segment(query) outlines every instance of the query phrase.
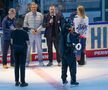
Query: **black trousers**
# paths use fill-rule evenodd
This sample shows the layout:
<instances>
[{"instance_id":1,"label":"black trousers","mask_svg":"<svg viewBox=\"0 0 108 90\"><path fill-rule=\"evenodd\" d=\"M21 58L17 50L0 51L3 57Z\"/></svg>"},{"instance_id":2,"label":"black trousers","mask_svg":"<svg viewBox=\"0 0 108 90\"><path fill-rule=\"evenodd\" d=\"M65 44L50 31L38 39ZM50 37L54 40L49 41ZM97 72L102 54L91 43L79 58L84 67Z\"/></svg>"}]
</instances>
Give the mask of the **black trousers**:
<instances>
[{"instance_id":1,"label":"black trousers","mask_svg":"<svg viewBox=\"0 0 108 90\"><path fill-rule=\"evenodd\" d=\"M67 72L69 66L69 68L71 78L71 82L76 82L76 70L77 72L76 65L76 58L74 54L72 53L66 53L68 54L64 54L62 58L62 73L61 77L63 82L65 82L67 77Z\"/></svg>"},{"instance_id":2,"label":"black trousers","mask_svg":"<svg viewBox=\"0 0 108 90\"><path fill-rule=\"evenodd\" d=\"M11 54L10 55L11 65L15 64L14 63L14 59L13 50L10 40L4 40L3 43L3 65L6 65L7 63L7 56L9 48L10 45Z\"/></svg>"},{"instance_id":3,"label":"black trousers","mask_svg":"<svg viewBox=\"0 0 108 90\"><path fill-rule=\"evenodd\" d=\"M15 81L18 82L19 82L19 70L20 72L20 77L21 75L20 81L23 83L25 83L25 68L26 58L27 50L27 46L23 46L15 45L13 47L15 59Z\"/></svg>"},{"instance_id":4,"label":"black trousers","mask_svg":"<svg viewBox=\"0 0 108 90\"><path fill-rule=\"evenodd\" d=\"M58 38L53 37L51 38L46 38L47 42L48 52L48 58L50 62L53 62L53 43L56 51L56 55L57 61L59 64L61 61L59 49L59 42Z\"/></svg>"}]
</instances>

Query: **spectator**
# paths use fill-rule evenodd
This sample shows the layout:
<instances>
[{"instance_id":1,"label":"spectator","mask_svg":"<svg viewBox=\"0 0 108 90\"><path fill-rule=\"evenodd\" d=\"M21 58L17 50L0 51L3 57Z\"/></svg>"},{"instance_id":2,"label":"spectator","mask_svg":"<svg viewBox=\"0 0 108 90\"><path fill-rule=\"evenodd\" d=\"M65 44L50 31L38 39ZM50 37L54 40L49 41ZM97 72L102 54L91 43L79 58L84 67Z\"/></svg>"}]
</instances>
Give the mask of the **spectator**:
<instances>
[{"instance_id":1,"label":"spectator","mask_svg":"<svg viewBox=\"0 0 108 90\"><path fill-rule=\"evenodd\" d=\"M31 3L30 7L31 5L31 12L27 13L25 16L24 23L24 27L26 27L30 28L29 35L30 42L30 46L28 47L27 60L27 66L28 66L30 61L30 57L31 47L33 46L33 42L35 41L35 45L37 48L38 57L39 63L40 66L44 66L42 55L42 49L41 34L43 19L43 15L39 12L37 12L38 5L33 2L34 3Z\"/></svg>"},{"instance_id":2,"label":"spectator","mask_svg":"<svg viewBox=\"0 0 108 90\"><path fill-rule=\"evenodd\" d=\"M59 50L59 44L58 46L59 42L59 38L62 24L63 16L60 12L56 12L56 7L53 5L52 4L49 8L49 12L46 16L45 14L44 20L44 24L43 25L45 28L45 32L44 36L46 37L48 49L48 54L49 64L48 62L47 66L52 66L53 64L53 43L56 50L56 56L58 64L59 67L61 64L61 60Z\"/></svg>"},{"instance_id":3,"label":"spectator","mask_svg":"<svg viewBox=\"0 0 108 90\"><path fill-rule=\"evenodd\" d=\"M9 9L8 14L6 17L5 16L2 22L3 36L3 66L6 70L8 68L7 63L7 55L9 47L10 45L11 51L11 56L10 54L11 60L10 58L11 62L11 66L14 66L14 58L13 53L12 46L10 41L11 33L15 28L15 22L16 10L14 8L10 8L12 9Z\"/></svg>"},{"instance_id":4,"label":"spectator","mask_svg":"<svg viewBox=\"0 0 108 90\"><path fill-rule=\"evenodd\" d=\"M84 65L85 63L85 53L86 43L86 39L88 35L89 26L89 22L88 18L85 13L85 9L84 6L78 6L77 9L77 15L75 17L73 23L74 21L75 31L76 32L79 34L80 34L80 42L82 47L81 50L80 58L79 58L78 63L80 65ZM75 56L77 57L77 55ZM78 56L79 57L79 54Z\"/></svg>"}]
</instances>

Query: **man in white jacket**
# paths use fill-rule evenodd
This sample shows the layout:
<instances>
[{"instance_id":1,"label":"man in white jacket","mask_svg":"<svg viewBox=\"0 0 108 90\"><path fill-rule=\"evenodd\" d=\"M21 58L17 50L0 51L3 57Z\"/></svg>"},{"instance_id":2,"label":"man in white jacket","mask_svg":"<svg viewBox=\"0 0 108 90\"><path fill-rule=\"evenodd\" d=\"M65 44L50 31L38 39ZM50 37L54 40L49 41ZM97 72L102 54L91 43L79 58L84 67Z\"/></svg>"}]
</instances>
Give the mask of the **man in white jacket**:
<instances>
[{"instance_id":1,"label":"man in white jacket","mask_svg":"<svg viewBox=\"0 0 108 90\"><path fill-rule=\"evenodd\" d=\"M30 59L30 54L31 48L33 45L34 40L35 42L35 46L37 47L37 51L38 55L39 65L41 66L45 65L43 64L42 53L42 49L41 36L41 32L43 20L43 15L39 12L37 12L38 5L36 3L32 2L31 5L31 12L27 13L25 16L24 23L24 27L26 27L30 28L29 34L30 44L28 48L27 57L27 65L29 65Z\"/></svg>"}]
</instances>

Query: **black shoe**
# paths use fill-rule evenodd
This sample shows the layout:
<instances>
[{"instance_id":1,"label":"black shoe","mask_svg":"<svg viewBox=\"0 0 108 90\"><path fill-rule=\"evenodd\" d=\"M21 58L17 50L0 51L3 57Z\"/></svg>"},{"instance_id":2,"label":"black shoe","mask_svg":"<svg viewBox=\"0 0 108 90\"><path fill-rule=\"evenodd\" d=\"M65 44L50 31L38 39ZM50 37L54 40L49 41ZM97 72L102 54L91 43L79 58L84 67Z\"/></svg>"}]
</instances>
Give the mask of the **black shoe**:
<instances>
[{"instance_id":1,"label":"black shoe","mask_svg":"<svg viewBox=\"0 0 108 90\"><path fill-rule=\"evenodd\" d=\"M58 66L61 66L61 63L58 63Z\"/></svg>"},{"instance_id":2,"label":"black shoe","mask_svg":"<svg viewBox=\"0 0 108 90\"><path fill-rule=\"evenodd\" d=\"M68 81L66 80L64 81L63 82L63 87L65 87L67 85Z\"/></svg>"},{"instance_id":3,"label":"black shoe","mask_svg":"<svg viewBox=\"0 0 108 90\"><path fill-rule=\"evenodd\" d=\"M21 83L20 85L21 87L25 87L28 86L28 83Z\"/></svg>"},{"instance_id":4,"label":"black shoe","mask_svg":"<svg viewBox=\"0 0 108 90\"><path fill-rule=\"evenodd\" d=\"M52 66L53 64L54 63L50 62L46 65L48 66Z\"/></svg>"},{"instance_id":5,"label":"black shoe","mask_svg":"<svg viewBox=\"0 0 108 90\"><path fill-rule=\"evenodd\" d=\"M79 82L71 82L72 87L73 86L75 86L79 85Z\"/></svg>"},{"instance_id":6,"label":"black shoe","mask_svg":"<svg viewBox=\"0 0 108 90\"><path fill-rule=\"evenodd\" d=\"M20 84L20 82L16 82L15 85L15 86L19 86Z\"/></svg>"}]
</instances>

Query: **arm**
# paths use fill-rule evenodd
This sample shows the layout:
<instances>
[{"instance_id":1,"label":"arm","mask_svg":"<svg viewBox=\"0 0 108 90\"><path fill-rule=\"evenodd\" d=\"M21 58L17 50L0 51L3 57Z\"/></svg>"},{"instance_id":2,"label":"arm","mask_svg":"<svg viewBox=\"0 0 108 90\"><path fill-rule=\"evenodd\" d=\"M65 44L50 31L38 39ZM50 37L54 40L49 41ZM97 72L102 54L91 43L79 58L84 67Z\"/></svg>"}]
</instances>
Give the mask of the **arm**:
<instances>
[{"instance_id":1,"label":"arm","mask_svg":"<svg viewBox=\"0 0 108 90\"><path fill-rule=\"evenodd\" d=\"M26 41L27 45L30 45L29 37L26 31Z\"/></svg>"},{"instance_id":2,"label":"arm","mask_svg":"<svg viewBox=\"0 0 108 90\"><path fill-rule=\"evenodd\" d=\"M10 38L11 42L10 40L12 46L13 42L13 31L11 34L11 40Z\"/></svg>"},{"instance_id":3,"label":"arm","mask_svg":"<svg viewBox=\"0 0 108 90\"><path fill-rule=\"evenodd\" d=\"M43 15L41 13L41 23L39 27L37 28L37 32L40 32L42 30L43 26L42 27L43 21Z\"/></svg>"},{"instance_id":4,"label":"arm","mask_svg":"<svg viewBox=\"0 0 108 90\"><path fill-rule=\"evenodd\" d=\"M13 39L11 37L11 46L13 43Z\"/></svg>"},{"instance_id":5,"label":"arm","mask_svg":"<svg viewBox=\"0 0 108 90\"><path fill-rule=\"evenodd\" d=\"M65 21L63 14L61 14L60 17L60 26L62 30L62 27Z\"/></svg>"},{"instance_id":6,"label":"arm","mask_svg":"<svg viewBox=\"0 0 108 90\"><path fill-rule=\"evenodd\" d=\"M60 23L60 27L61 31L62 31L64 27L63 27L65 23L65 20L63 14L61 17Z\"/></svg>"},{"instance_id":7,"label":"arm","mask_svg":"<svg viewBox=\"0 0 108 90\"><path fill-rule=\"evenodd\" d=\"M43 27L46 28L50 27L51 24L50 23L48 20L48 15L44 15L43 23Z\"/></svg>"},{"instance_id":8,"label":"arm","mask_svg":"<svg viewBox=\"0 0 108 90\"><path fill-rule=\"evenodd\" d=\"M29 43L31 42L27 41L26 40L27 46L31 44Z\"/></svg>"},{"instance_id":9,"label":"arm","mask_svg":"<svg viewBox=\"0 0 108 90\"><path fill-rule=\"evenodd\" d=\"M88 18L87 23L87 27L86 38L88 37L89 27L89 18L87 17Z\"/></svg>"},{"instance_id":10,"label":"arm","mask_svg":"<svg viewBox=\"0 0 108 90\"><path fill-rule=\"evenodd\" d=\"M9 30L6 26L6 22L7 24L5 17L2 22L2 25L3 33L8 33Z\"/></svg>"},{"instance_id":11,"label":"arm","mask_svg":"<svg viewBox=\"0 0 108 90\"><path fill-rule=\"evenodd\" d=\"M28 15L26 13L24 20L23 27L29 27L28 22Z\"/></svg>"},{"instance_id":12,"label":"arm","mask_svg":"<svg viewBox=\"0 0 108 90\"><path fill-rule=\"evenodd\" d=\"M38 33L39 32L41 31L43 27L42 28L42 23L37 29Z\"/></svg>"},{"instance_id":13,"label":"arm","mask_svg":"<svg viewBox=\"0 0 108 90\"><path fill-rule=\"evenodd\" d=\"M28 15L26 14L24 19L23 28L25 31L29 32L30 30L30 28L28 22Z\"/></svg>"}]
</instances>

